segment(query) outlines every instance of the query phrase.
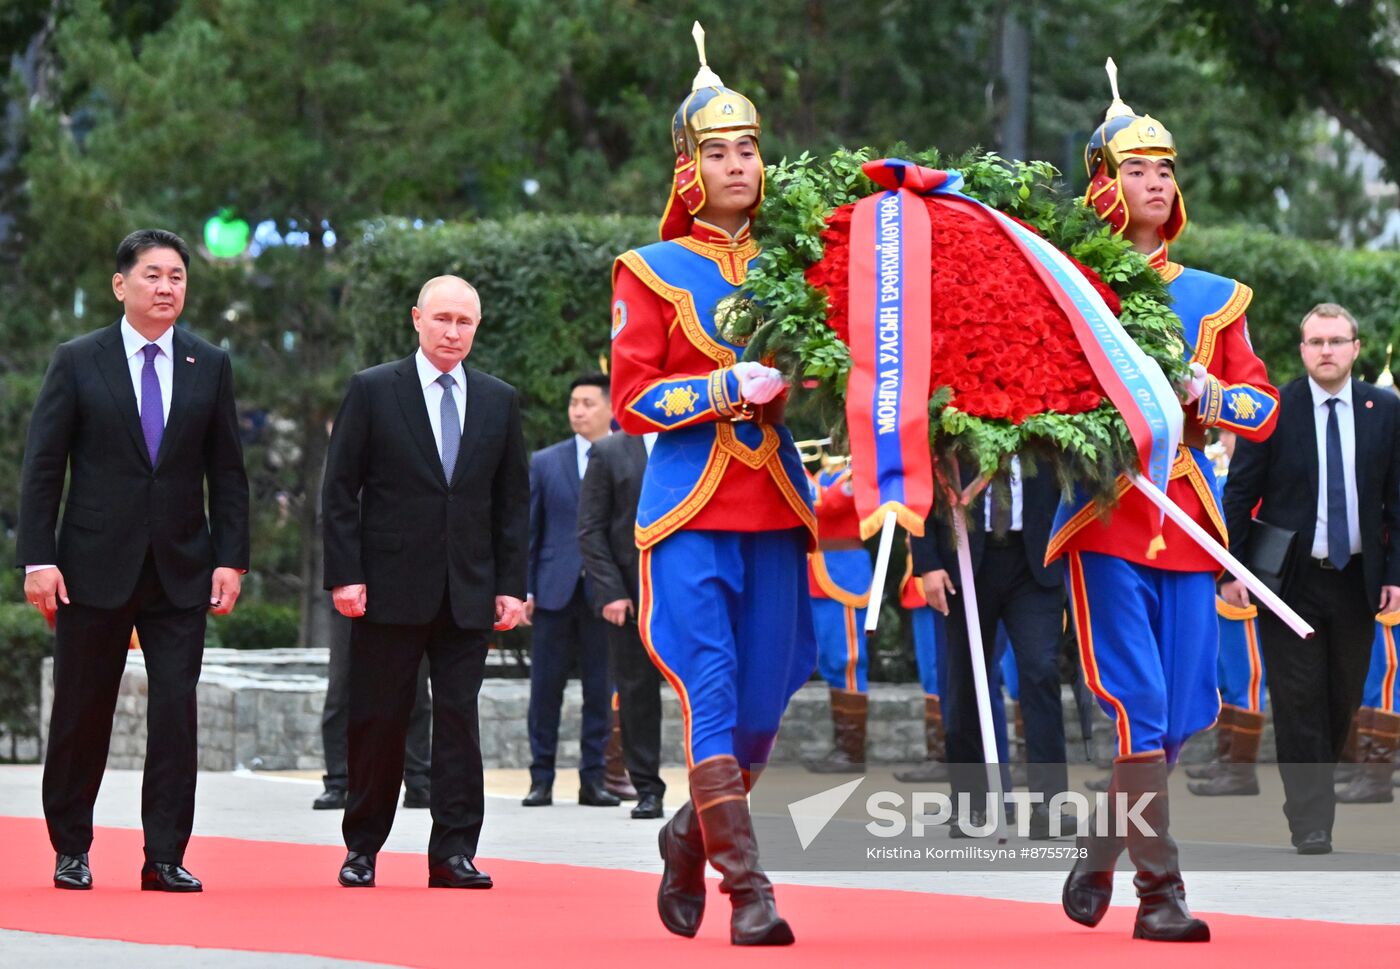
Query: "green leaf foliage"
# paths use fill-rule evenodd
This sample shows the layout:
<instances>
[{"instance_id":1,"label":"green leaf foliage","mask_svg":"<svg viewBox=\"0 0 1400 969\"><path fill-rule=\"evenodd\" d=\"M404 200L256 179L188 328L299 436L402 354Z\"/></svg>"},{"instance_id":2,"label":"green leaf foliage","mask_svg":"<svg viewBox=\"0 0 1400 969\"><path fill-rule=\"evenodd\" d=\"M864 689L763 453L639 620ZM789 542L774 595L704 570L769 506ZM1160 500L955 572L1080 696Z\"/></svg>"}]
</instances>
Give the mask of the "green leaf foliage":
<instances>
[{"instance_id":1,"label":"green leaf foliage","mask_svg":"<svg viewBox=\"0 0 1400 969\"><path fill-rule=\"evenodd\" d=\"M0 604L0 728L15 738L37 737L40 731L39 712L42 661L51 651L52 634L43 618L28 603Z\"/></svg>"}]
</instances>

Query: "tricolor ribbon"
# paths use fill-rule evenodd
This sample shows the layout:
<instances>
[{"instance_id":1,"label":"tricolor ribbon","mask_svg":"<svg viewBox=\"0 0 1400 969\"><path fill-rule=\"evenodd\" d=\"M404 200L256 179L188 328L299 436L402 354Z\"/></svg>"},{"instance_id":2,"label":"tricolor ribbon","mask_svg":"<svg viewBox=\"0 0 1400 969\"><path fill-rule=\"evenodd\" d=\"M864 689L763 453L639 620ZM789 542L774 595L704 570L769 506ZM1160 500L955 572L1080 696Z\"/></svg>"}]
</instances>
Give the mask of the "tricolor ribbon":
<instances>
[{"instance_id":1,"label":"tricolor ribbon","mask_svg":"<svg viewBox=\"0 0 1400 969\"><path fill-rule=\"evenodd\" d=\"M931 222L924 201L896 175L888 189L860 200L853 210L848 271L851 369L845 400L853 466L867 470L855 478L854 497L864 539L879 531L889 513L910 533L921 536L933 502L933 477L928 435L928 410L931 340Z\"/></svg>"}]
</instances>

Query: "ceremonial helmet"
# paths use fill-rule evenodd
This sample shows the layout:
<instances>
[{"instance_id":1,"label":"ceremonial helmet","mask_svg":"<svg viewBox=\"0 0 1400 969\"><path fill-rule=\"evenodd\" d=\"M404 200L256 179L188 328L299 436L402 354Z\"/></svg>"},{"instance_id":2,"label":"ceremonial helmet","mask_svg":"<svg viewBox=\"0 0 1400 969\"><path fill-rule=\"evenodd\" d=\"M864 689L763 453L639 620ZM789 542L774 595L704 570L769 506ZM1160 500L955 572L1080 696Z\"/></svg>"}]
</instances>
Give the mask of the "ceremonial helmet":
<instances>
[{"instance_id":1,"label":"ceremonial helmet","mask_svg":"<svg viewBox=\"0 0 1400 969\"><path fill-rule=\"evenodd\" d=\"M1113 98L1102 122L1094 131L1085 147L1085 163L1090 182L1084 200L1120 234L1127 227L1130 216L1122 190L1120 166L1128 158L1135 157L1175 159L1177 155L1172 134L1161 122L1148 115L1138 115L1119 97L1116 65L1111 58L1106 62ZM1164 242L1173 242L1185 228L1187 217L1181 189L1177 184L1171 214L1158 231Z\"/></svg>"},{"instance_id":2,"label":"ceremonial helmet","mask_svg":"<svg viewBox=\"0 0 1400 969\"><path fill-rule=\"evenodd\" d=\"M696 44L700 67L692 82L692 88L675 113L672 124L673 145L676 153L672 190L661 224L660 233L663 241L688 234L694 215L704 207L706 200L704 185L698 169L699 148L704 141L715 138L733 141L750 136L757 147L761 128L758 110L747 97L725 86L720 78L707 64L704 45L704 31L698 21L693 24L692 35ZM760 174L759 192L749 216L754 214L763 198L763 182Z\"/></svg>"}]
</instances>

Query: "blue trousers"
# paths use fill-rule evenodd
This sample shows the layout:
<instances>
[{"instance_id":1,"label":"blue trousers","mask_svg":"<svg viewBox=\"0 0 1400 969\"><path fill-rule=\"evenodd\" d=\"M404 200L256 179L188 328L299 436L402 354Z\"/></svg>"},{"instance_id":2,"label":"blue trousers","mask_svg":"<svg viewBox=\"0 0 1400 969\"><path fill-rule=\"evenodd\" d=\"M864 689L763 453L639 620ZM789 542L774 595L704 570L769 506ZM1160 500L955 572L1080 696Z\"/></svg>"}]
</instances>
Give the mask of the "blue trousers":
<instances>
[{"instance_id":1,"label":"blue trousers","mask_svg":"<svg viewBox=\"0 0 1400 969\"><path fill-rule=\"evenodd\" d=\"M1397 647L1394 626L1389 626L1377 621L1370 666L1365 686L1362 705L1393 713L1400 709L1396 702L1400 694L1400 679L1397 675Z\"/></svg>"},{"instance_id":2,"label":"blue trousers","mask_svg":"<svg viewBox=\"0 0 1400 969\"><path fill-rule=\"evenodd\" d=\"M555 778L555 763L563 699L570 669L576 664L581 682L583 703L580 733L579 777L584 784L603 782L605 748L610 730L611 687L608 664L607 623L593 614L587 603L580 580L569 603L561 610L535 609L531 663L531 688L527 722L532 758L530 770L532 784L552 784Z\"/></svg>"},{"instance_id":3,"label":"blue trousers","mask_svg":"<svg viewBox=\"0 0 1400 969\"><path fill-rule=\"evenodd\" d=\"M688 766L718 755L734 756L746 772L767 763L788 700L810 676L816 665L816 645L806 577L806 532L800 529L759 532L680 530L640 553L639 623L642 639L654 663L678 694L682 710Z\"/></svg>"},{"instance_id":4,"label":"blue trousers","mask_svg":"<svg viewBox=\"0 0 1400 969\"><path fill-rule=\"evenodd\" d=\"M943 616L930 607L924 606L909 610L913 634L915 659L919 680L924 693L929 696L940 696L940 685L946 678L946 635Z\"/></svg>"},{"instance_id":5,"label":"blue trousers","mask_svg":"<svg viewBox=\"0 0 1400 969\"><path fill-rule=\"evenodd\" d=\"M1255 713L1262 712L1262 699L1264 679L1264 667L1258 632L1257 617L1227 615L1222 612L1218 617L1219 643L1218 675L1220 695L1223 703ZM1217 607L1234 611L1234 607L1222 606L1218 602Z\"/></svg>"},{"instance_id":6,"label":"blue trousers","mask_svg":"<svg viewBox=\"0 0 1400 969\"><path fill-rule=\"evenodd\" d=\"M818 671L831 688L851 692L866 693L868 688L868 662L865 626L866 609L846 606L834 600L814 597L810 602L818 647Z\"/></svg>"},{"instance_id":7,"label":"blue trousers","mask_svg":"<svg viewBox=\"0 0 1400 969\"><path fill-rule=\"evenodd\" d=\"M1169 572L1095 552L1072 552L1067 555L1069 596L1086 682L1116 726L1118 756L1164 750L1169 762L1174 762L1187 738L1216 721L1220 707L1217 679L1218 632L1212 572Z\"/></svg>"}]
</instances>

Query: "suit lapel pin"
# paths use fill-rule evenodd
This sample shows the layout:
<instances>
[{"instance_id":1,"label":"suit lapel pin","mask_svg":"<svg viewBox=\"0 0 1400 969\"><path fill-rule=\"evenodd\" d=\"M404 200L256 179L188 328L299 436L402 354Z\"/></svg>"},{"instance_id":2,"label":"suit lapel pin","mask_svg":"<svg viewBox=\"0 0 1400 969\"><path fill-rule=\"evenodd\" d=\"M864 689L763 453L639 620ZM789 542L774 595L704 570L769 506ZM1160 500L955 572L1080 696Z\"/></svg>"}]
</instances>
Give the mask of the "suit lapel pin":
<instances>
[{"instance_id":1,"label":"suit lapel pin","mask_svg":"<svg viewBox=\"0 0 1400 969\"><path fill-rule=\"evenodd\" d=\"M186 356L185 361L190 364L194 364L196 359L192 356Z\"/></svg>"},{"instance_id":2,"label":"suit lapel pin","mask_svg":"<svg viewBox=\"0 0 1400 969\"><path fill-rule=\"evenodd\" d=\"M1365 403L1365 407L1369 409L1374 407L1374 402L1368 399Z\"/></svg>"}]
</instances>

